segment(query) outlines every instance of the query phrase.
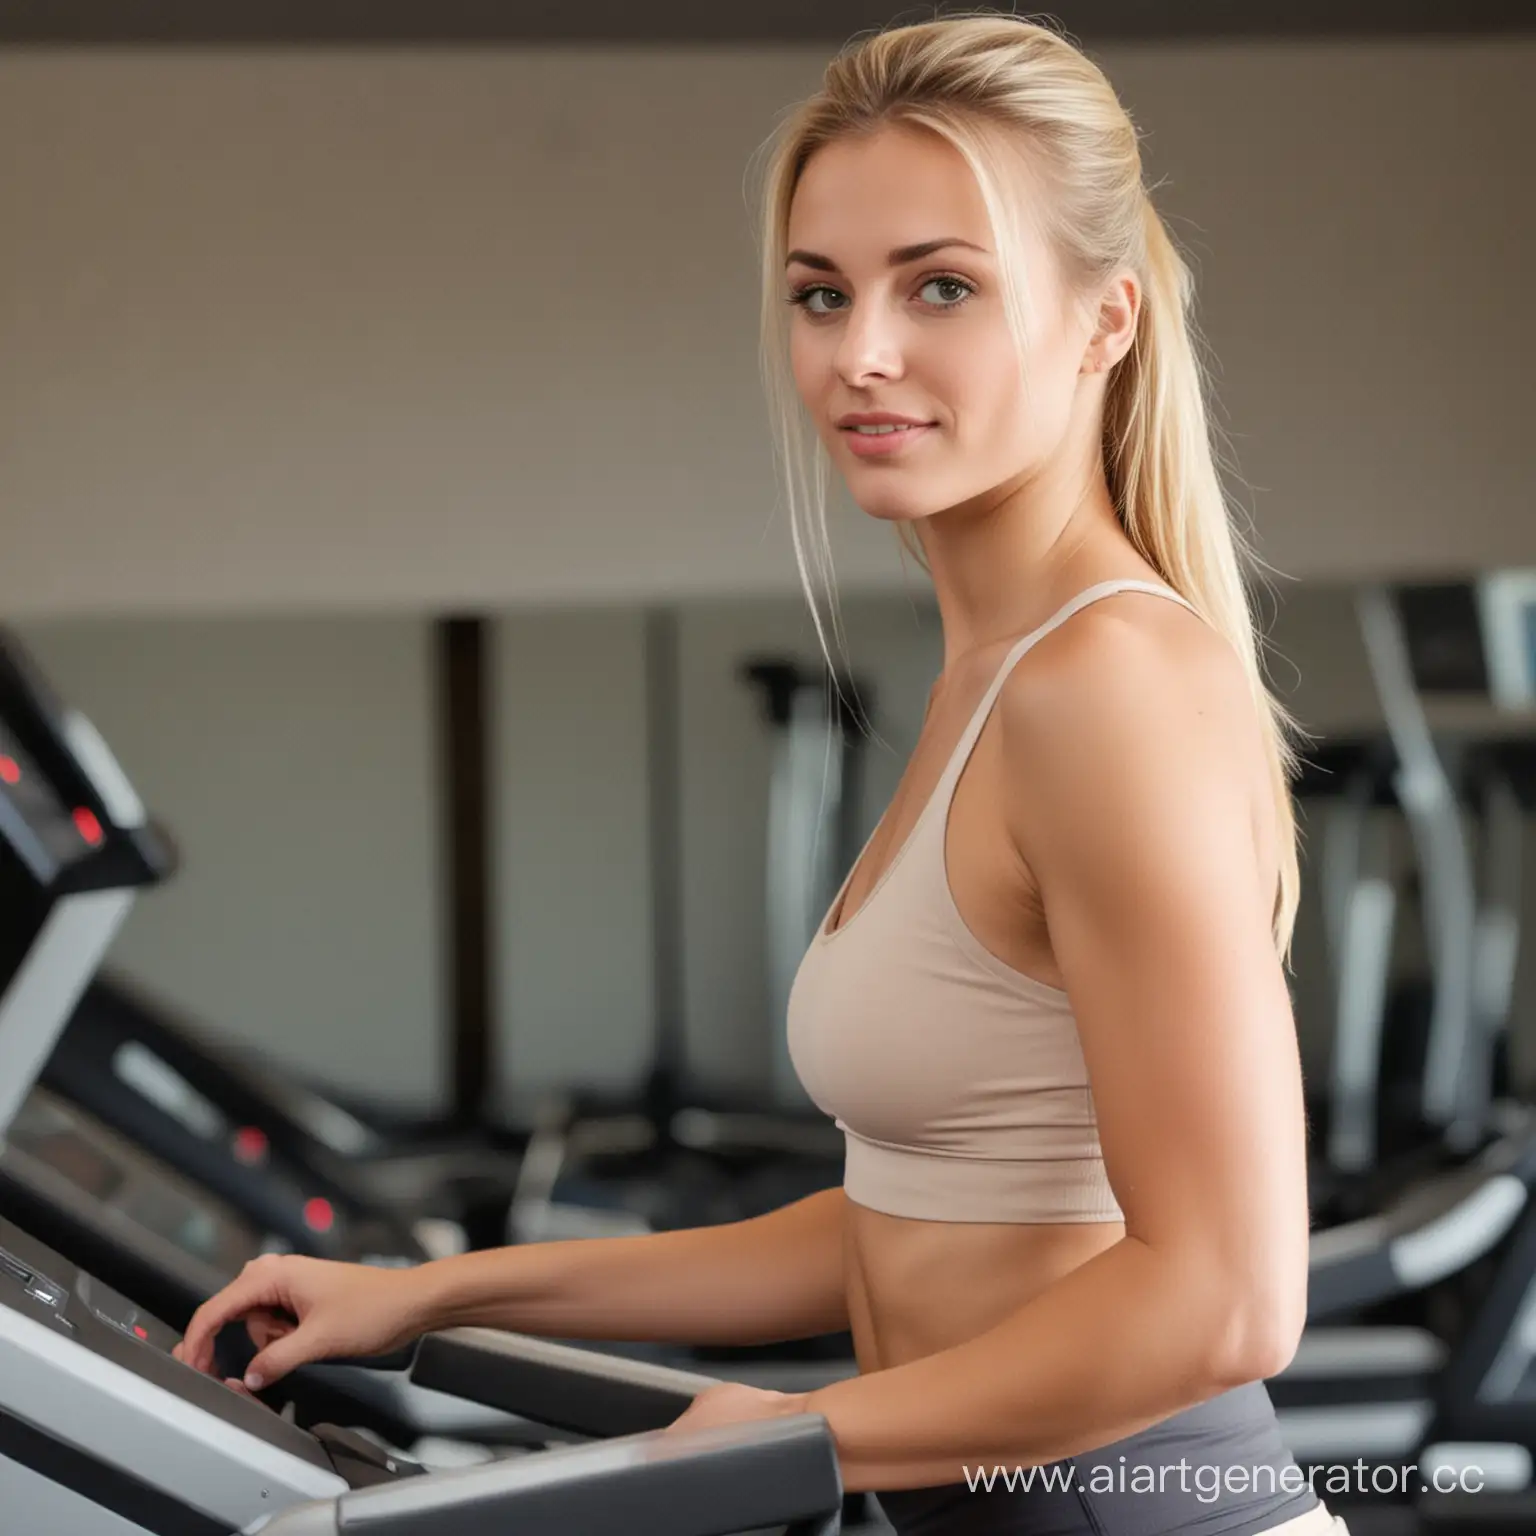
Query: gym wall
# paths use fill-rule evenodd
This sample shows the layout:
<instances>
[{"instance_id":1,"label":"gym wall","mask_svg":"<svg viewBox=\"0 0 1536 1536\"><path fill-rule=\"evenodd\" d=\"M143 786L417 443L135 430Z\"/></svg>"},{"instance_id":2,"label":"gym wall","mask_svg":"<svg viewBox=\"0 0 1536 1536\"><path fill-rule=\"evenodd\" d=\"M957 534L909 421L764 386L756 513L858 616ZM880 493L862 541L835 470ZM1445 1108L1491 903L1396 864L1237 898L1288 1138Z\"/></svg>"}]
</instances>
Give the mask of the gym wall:
<instances>
[{"instance_id":1,"label":"gym wall","mask_svg":"<svg viewBox=\"0 0 1536 1536\"><path fill-rule=\"evenodd\" d=\"M497 731L491 780L496 914L494 963L500 1099L520 1106L523 1095L567 1083L619 1088L639 1081L648 1066L653 1013L652 914L647 817L648 798L642 614L628 609L508 616L495 625L489 668Z\"/></svg>"},{"instance_id":2,"label":"gym wall","mask_svg":"<svg viewBox=\"0 0 1536 1536\"><path fill-rule=\"evenodd\" d=\"M45 621L19 630L60 691L95 720L152 808L174 829L184 862L175 880L137 903L110 962L212 1028L363 1093L431 1109L445 1103L442 918L428 625L414 619L333 619ZM635 1082L648 1065L654 1016L641 613L638 609L502 615L493 626L488 671L494 719L492 792L497 1058L500 1103L519 1113L539 1091L574 1082L617 1088ZM770 1036L762 948L770 732L736 665L759 653L816 656L815 636L802 605L790 597L687 605L679 620L683 994L690 1060L710 1082L743 1086L766 1080ZM892 792L917 733L938 656L938 629L916 602L853 598L843 608L851 655L878 713L879 737L866 751L865 832Z\"/></svg>"},{"instance_id":3,"label":"gym wall","mask_svg":"<svg viewBox=\"0 0 1536 1536\"><path fill-rule=\"evenodd\" d=\"M813 87L827 50L15 51L0 55L1 509L0 613L14 614L511 606L792 590L788 537L779 522L754 354L756 276L745 166L784 106ZM1163 206L1201 268L1204 323L1220 361L1220 393L1269 559L1304 577L1522 560L1531 556L1526 364L1536 319L1508 299L1536 266L1536 210L1522 197L1536 128L1536 40L1196 45L1105 49L1105 62L1143 127ZM841 569L848 586L889 587L900 579L890 540L849 516Z\"/></svg>"}]
</instances>

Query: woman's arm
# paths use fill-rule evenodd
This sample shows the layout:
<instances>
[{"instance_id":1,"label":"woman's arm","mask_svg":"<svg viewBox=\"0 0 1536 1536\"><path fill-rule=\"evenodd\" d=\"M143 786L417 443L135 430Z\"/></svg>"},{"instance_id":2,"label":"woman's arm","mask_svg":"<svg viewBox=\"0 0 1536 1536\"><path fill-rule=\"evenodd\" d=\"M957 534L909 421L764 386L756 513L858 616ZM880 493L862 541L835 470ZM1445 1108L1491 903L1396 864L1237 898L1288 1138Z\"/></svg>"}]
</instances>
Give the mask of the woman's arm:
<instances>
[{"instance_id":1,"label":"woman's arm","mask_svg":"<svg viewBox=\"0 0 1536 1536\"><path fill-rule=\"evenodd\" d=\"M830 1421L850 1490L921 1486L962 1480L964 1466L1041 1464L1109 1444L1231 1387L1275 1373L1292 1355L1304 1319L1308 1224L1300 1070L1287 989L1271 938L1274 882L1255 707L1236 661L1220 639L1189 621L1134 625L1106 606L1056 633L1010 679L998 704L1011 838L1043 902L1054 955L1074 1007L1095 1100L1106 1169L1126 1222L1125 1238L976 1339L912 1363L827 1387L803 1401Z\"/></svg>"},{"instance_id":2,"label":"woman's arm","mask_svg":"<svg viewBox=\"0 0 1536 1536\"><path fill-rule=\"evenodd\" d=\"M553 1337L734 1345L776 1342L838 1331L848 1326L843 1270L843 1191L828 1189L759 1217L724 1225L630 1237L568 1240L466 1254L424 1265L419 1271L428 1330L460 1325L482 1325Z\"/></svg>"}]
</instances>

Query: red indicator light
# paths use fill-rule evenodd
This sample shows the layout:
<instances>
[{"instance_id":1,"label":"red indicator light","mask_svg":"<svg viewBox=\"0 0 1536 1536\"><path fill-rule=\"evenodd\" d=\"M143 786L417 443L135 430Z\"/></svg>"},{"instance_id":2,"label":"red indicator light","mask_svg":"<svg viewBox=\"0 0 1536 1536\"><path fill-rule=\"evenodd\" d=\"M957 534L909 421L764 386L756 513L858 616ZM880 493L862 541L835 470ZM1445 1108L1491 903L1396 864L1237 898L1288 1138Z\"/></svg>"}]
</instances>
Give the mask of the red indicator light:
<instances>
[{"instance_id":1,"label":"red indicator light","mask_svg":"<svg viewBox=\"0 0 1536 1536\"><path fill-rule=\"evenodd\" d=\"M12 786L20 781L21 774L20 766L11 758L0 754L0 781Z\"/></svg>"},{"instance_id":2,"label":"red indicator light","mask_svg":"<svg viewBox=\"0 0 1536 1536\"><path fill-rule=\"evenodd\" d=\"M93 846L98 846L102 843L104 835L99 820L88 808L80 807L73 812L73 821L81 836Z\"/></svg>"},{"instance_id":3,"label":"red indicator light","mask_svg":"<svg viewBox=\"0 0 1536 1536\"><path fill-rule=\"evenodd\" d=\"M147 1330L143 1325L135 1324L132 1330L135 1335L141 1340L147 1341L149 1336Z\"/></svg>"},{"instance_id":4,"label":"red indicator light","mask_svg":"<svg viewBox=\"0 0 1536 1536\"><path fill-rule=\"evenodd\" d=\"M304 1220L310 1229L318 1233L328 1233L333 1228L335 1217L333 1207L329 1201L323 1198L316 1197L308 1200L304 1207Z\"/></svg>"},{"instance_id":5,"label":"red indicator light","mask_svg":"<svg viewBox=\"0 0 1536 1536\"><path fill-rule=\"evenodd\" d=\"M248 1166L257 1165L265 1161L269 1147L268 1137L259 1127L247 1126L239 1129L234 1137L233 1150L237 1160Z\"/></svg>"}]
</instances>

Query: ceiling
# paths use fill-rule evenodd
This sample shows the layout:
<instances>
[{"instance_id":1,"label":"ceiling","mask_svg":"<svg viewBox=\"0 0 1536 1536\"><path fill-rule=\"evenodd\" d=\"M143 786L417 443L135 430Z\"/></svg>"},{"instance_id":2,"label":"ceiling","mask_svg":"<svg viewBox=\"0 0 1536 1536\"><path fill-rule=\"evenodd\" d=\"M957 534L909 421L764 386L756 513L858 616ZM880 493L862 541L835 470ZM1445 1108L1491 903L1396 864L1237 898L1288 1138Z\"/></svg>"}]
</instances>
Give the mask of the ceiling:
<instances>
[{"instance_id":1,"label":"ceiling","mask_svg":"<svg viewBox=\"0 0 1536 1536\"><path fill-rule=\"evenodd\" d=\"M627 0L193 0L0 0L0 44L348 44L607 43L645 44L839 43L855 33L899 21L915 21L955 7L888 0L658 0L645 7ZM1536 0L1190 0L1059 0L1048 12L1083 42L1237 38L1325 38L1536 33ZM1020 14L1041 14L1025 5Z\"/></svg>"}]
</instances>

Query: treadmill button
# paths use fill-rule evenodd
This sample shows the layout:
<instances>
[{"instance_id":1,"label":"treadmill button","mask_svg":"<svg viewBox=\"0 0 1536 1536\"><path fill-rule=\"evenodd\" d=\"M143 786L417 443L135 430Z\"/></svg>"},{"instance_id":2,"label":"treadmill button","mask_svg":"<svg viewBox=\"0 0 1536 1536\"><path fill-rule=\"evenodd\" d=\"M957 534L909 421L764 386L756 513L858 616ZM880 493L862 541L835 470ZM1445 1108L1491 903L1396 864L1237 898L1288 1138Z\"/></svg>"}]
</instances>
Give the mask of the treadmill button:
<instances>
[{"instance_id":1,"label":"treadmill button","mask_svg":"<svg viewBox=\"0 0 1536 1536\"><path fill-rule=\"evenodd\" d=\"M0 1249L0 1272L6 1273L25 1287L33 1280L32 1272L8 1253Z\"/></svg>"},{"instance_id":2,"label":"treadmill button","mask_svg":"<svg viewBox=\"0 0 1536 1536\"><path fill-rule=\"evenodd\" d=\"M32 1276L26 1287L27 1294L46 1305L56 1309L62 1308L65 1300L65 1293L61 1287L39 1276Z\"/></svg>"}]
</instances>

